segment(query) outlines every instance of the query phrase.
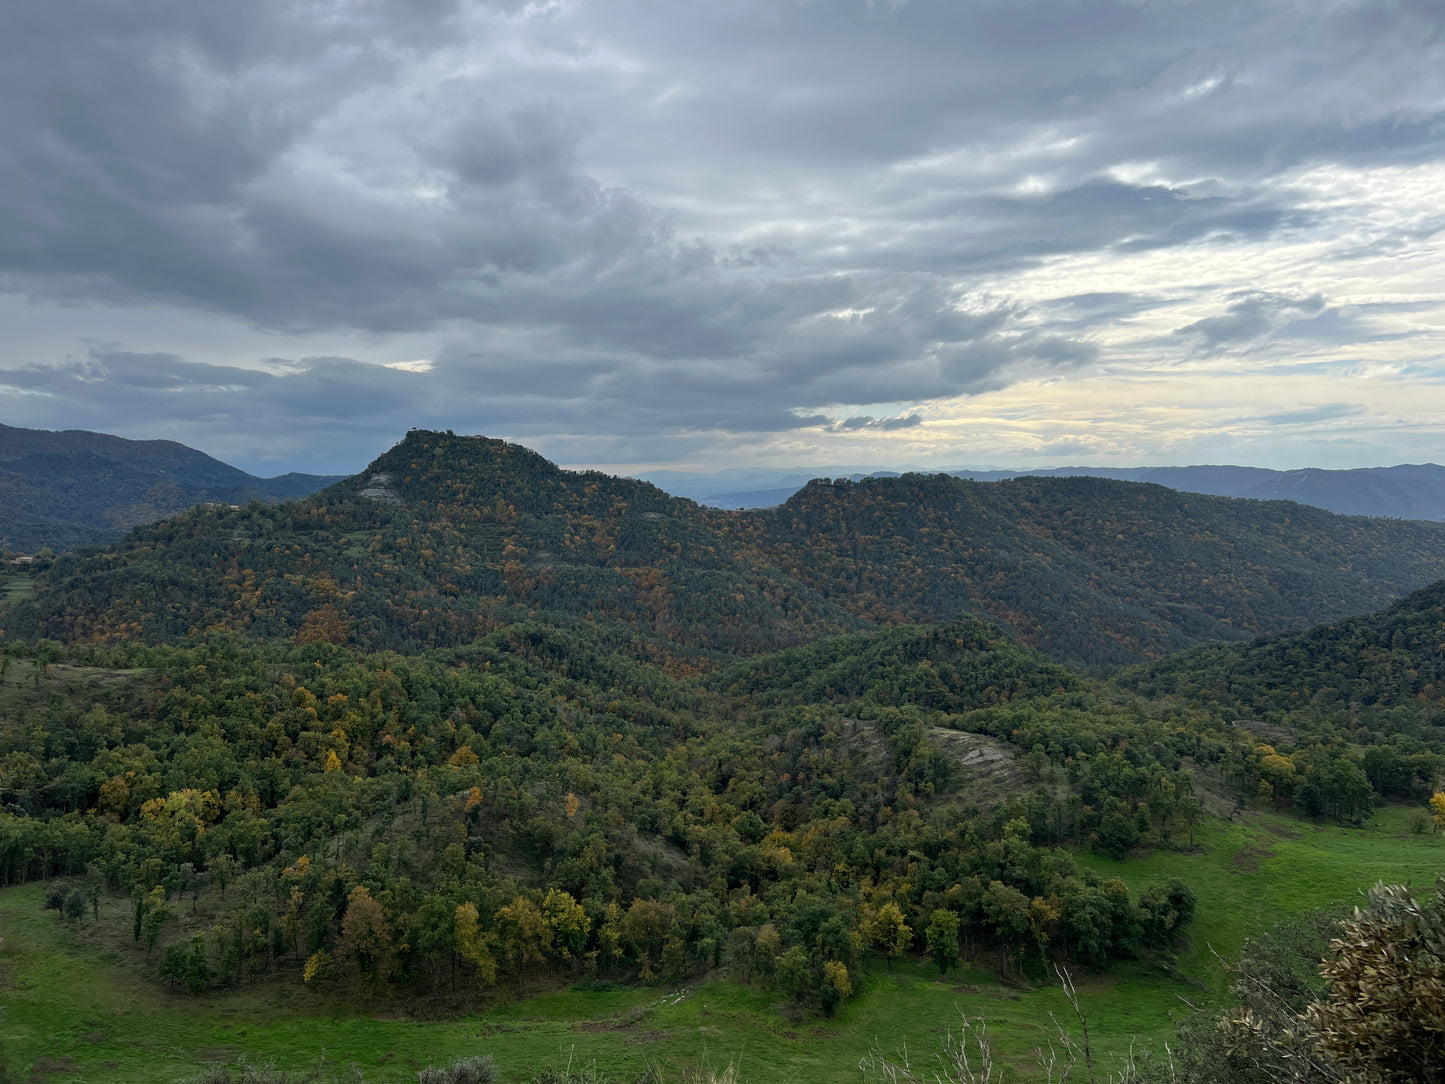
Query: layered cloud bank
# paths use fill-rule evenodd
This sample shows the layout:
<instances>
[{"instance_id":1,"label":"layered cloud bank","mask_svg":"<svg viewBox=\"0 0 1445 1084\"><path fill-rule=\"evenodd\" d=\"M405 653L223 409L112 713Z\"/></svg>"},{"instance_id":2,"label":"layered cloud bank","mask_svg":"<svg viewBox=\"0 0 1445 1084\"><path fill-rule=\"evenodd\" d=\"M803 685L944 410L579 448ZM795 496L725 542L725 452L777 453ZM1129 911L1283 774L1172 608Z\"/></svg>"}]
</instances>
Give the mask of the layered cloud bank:
<instances>
[{"instance_id":1,"label":"layered cloud bank","mask_svg":"<svg viewBox=\"0 0 1445 1084\"><path fill-rule=\"evenodd\" d=\"M942 3L459 3L57 4L23 0L1 45L0 169L0 421L177 438L252 469L350 470L414 425L512 436L567 462L618 466L799 461L909 464L1232 461L1343 466L1445 457L1435 420L1445 406L1445 39L1426 0L1346 3Z\"/></svg>"}]
</instances>

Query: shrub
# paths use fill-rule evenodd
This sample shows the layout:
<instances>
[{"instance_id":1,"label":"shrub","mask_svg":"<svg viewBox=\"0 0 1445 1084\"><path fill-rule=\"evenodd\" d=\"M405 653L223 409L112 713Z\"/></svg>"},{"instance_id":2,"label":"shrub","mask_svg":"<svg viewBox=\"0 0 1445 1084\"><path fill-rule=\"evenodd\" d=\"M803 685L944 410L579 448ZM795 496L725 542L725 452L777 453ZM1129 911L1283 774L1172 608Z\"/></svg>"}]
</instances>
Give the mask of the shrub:
<instances>
[{"instance_id":1,"label":"shrub","mask_svg":"<svg viewBox=\"0 0 1445 1084\"><path fill-rule=\"evenodd\" d=\"M490 1055L463 1057L444 1067L427 1067L418 1073L418 1084L493 1084L498 1078L493 1059Z\"/></svg>"}]
</instances>

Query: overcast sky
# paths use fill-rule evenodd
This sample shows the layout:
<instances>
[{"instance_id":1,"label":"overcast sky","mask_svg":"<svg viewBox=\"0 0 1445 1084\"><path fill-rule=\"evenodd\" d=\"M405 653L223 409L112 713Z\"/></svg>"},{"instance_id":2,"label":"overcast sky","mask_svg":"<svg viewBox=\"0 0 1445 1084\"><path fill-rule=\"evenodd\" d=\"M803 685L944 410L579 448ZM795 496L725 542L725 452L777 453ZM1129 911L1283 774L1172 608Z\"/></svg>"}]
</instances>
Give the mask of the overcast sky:
<instances>
[{"instance_id":1,"label":"overcast sky","mask_svg":"<svg viewBox=\"0 0 1445 1084\"><path fill-rule=\"evenodd\" d=\"M508 437L566 464L625 470L785 465L938 466L1227 463L1343 467L1445 459L1445 26L1439 0L1038 0L562 0L538 3L350 0L9 0L0 26L0 423L177 439L255 472L356 470L415 426Z\"/></svg>"}]
</instances>

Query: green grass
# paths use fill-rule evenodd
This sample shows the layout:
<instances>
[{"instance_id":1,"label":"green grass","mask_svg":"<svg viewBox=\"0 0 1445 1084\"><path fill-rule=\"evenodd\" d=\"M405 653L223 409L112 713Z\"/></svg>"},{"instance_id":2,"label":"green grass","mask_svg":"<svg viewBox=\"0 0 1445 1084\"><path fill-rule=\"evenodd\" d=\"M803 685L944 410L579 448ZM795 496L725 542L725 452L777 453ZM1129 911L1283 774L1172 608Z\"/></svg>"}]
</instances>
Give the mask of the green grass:
<instances>
[{"instance_id":1,"label":"green grass","mask_svg":"<svg viewBox=\"0 0 1445 1084\"><path fill-rule=\"evenodd\" d=\"M0 607L11 605L34 595L34 574L27 572L9 571L0 573Z\"/></svg>"},{"instance_id":2,"label":"green grass","mask_svg":"<svg viewBox=\"0 0 1445 1084\"><path fill-rule=\"evenodd\" d=\"M145 982L121 959L101 957L56 915L40 911L41 886L35 885L0 892L0 966L5 970L0 995L7 1011L0 1032L10 1070L22 1075L38 1065L64 1066L66 1081L170 1081L198 1072L209 1062L247 1058L294 1068L314 1063L323 1052L335 1065L357 1064L369 1081L413 1080L419 1067L474 1053L491 1053L508 1080L523 1080L547 1066L594 1064L628 1081L650 1062L677 1069L689 1062L737 1066L743 1081L827 1082L858 1078L858 1062L872 1047L931 1060L943 1030L956 1024L960 1012L986 1017L1001 1055L1023 1059L1038 1044L1047 1008L1063 1017L1068 1007L1055 989L1030 992L1001 985L989 973L965 969L940 982L933 967L911 960L864 975L861 992L835 1019L792 1022L779 1014L776 995L720 980L685 988L651 987L560 991L440 1024L339 1012L290 981L192 999ZM1157 1027L1158 980L1088 985L1089 1006L1112 1024L1096 1036L1105 1050L1123 1050L1134 1031Z\"/></svg>"},{"instance_id":3,"label":"green grass","mask_svg":"<svg viewBox=\"0 0 1445 1084\"><path fill-rule=\"evenodd\" d=\"M109 669L54 663L41 669L33 660L11 659L0 675L0 712L20 713L23 709L36 709L49 704L57 695L74 705L109 703L115 698L141 695L157 683L158 675L155 671Z\"/></svg>"},{"instance_id":4,"label":"green grass","mask_svg":"<svg viewBox=\"0 0 1445 1084\"><path fill-rule=\"evenodd\" d=\"M1105 875L1120 877L1135 890L1175 876L1187 883L1198 897L1198 914L1190 932L1191 945L1179 958L1180 971L1218 992L1224 985L1214 952L1230 959L1237 955L1244 940L1286 915L1319 908L1338 901L1363 902L1363 893L1377 881L1428 886L1445 871L1445 840L1434 836L1415 836L1407 830L1405 819L1410 807L1392 806L1383 808L1360 829L1321 824L1268 812L1251 812L1232 824L1213 820L1202 826L1197 838L1201 853L1160 852L1119 862L1100 855L1081 855L1081 862Z\"/></svg>"},{"instance_id":5,"label":"green grass","mask_svg":"<svg viewBox=\"0 0 1445 1084\"><path fill-rule=\"evenodd\" d=\"M293 1069L314 1064L323 1053L336 1065L355 1063L368 1081L414 1080L417 1068L467 1054L492 1053L507 1080L524 1080L543 1067L593 1064L627 1081L649 1062L676 1069L688 1062L738 1066L740 1081L818 1084L860 1079L857 1062L874 1046L891 1056L906 1048L915 1065L931 1062L941 1034L964 1014L985 1019L999 1059L1020 1068L1012 1079L1031 1080L1032 1051L1050 1031L1049 1012L1073 1027L1072 1014L1056 986L1006 986L985 970L965 969L940 981L936 969L920 961L901 961L890 974L875 961L836 1019L788 1020L770 993L718 980L695 986L562 990L444 1022L419 1022L395 1011L370 1015L349 1012L289 978L191 999L144 980L125 950L107 953L41 908L42 885L0 891L0 1035L10 1070L22 1079L36 1067L64 1067L64 1081L167 1081L240 1056ZM1353 897L1378 879L1428 884L1445 865L1445 843L1407 834L1403 810L1386 809L1362 831L1313 825L1267 812L1203 829L1199 854L1159 853L1124 862L1083 855L1083 863L1137 886L1179 875L1199 896L1200 914L1176 974L1142 963L1121 964L1105 976L1077 976L1101 1070L1115 1064L1132 1043L1159 1049L1186 1003L1208 1003L1224 989L1210 946L1228 958L1251 933L1280 916ZM127 922L126 901L114 900L102 925Z\"/></svg>"}]
</instances>

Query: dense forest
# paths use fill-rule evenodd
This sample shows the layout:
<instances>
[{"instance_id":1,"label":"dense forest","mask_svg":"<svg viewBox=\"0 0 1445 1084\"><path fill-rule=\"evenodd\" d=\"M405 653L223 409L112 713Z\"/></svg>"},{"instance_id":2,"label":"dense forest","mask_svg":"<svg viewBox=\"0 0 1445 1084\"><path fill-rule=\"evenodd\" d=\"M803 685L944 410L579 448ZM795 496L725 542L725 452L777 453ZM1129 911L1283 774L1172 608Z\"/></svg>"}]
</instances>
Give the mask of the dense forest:
<instances>
[{"instance_id":1,"label":"dense forest","mask_svg":"<svg viewBox=\"0 0 1445 1084\"><path fill-rule=\"evenodd\" d=\"M1445 525L1342 517L1299 505L1183 495L1162 487L1088 478L1020 479L992 484L920 474L809 486L778 509L739 513L705 509L640 482L560 470L532 451L499 441L416 431L357 477L285 506L197 511L137 530L112 550L65 556L42 579L35 596L0 618L5 633L32 640L174 642L215 628L405 653L457 646L521 618L584 619L619 650L690 673L845 632L977 614L1068 664L1098 667L1134 662L1214 639L1248 639L1371 610L1445 576Z\"/></svg>"},{"instance_id":2,"label":"dense forest","mask_svg":"<svg viewBox=\"0 0 1445 1084\"><path fill-rule=\"evenodd\" d=\"M845 995L861 958L927 949L946 968L965 950L994 952L1000 969L1032 968L1054 958L1097 967L1113 956L1167 951L1193 909L1188 886L1167 883L1140 895L1078 868L1065 843L1115 850L1183 842L1200 809L1183 755L1219 761L1228 736L1188 734L1139 705L1107 705L1080 679L1061 677L1080 691L1060 692L1057 668L991 632L989 686L956 682L950 668L980 626L925 632L914 645L854 638L837 649L869 660L866 683L844 707L793 701L736 713L730 699L759 678L753 667L725 676L726 697L607 653L582 636L527 622L425 657L365 654L322 643L259 645L219 633L184 646L11 646L5 660L0 877L9 882L61 874L135 897L135 931L172 977L197 989L279 969L372 992L395 987L454 1000L552 968L559 976L678 977L723 965L827 1012ZM955 729L1014 759L1007 743L1044 750L1020 769L1032 786L985 808L964 793L949 739ZM225 917L184 938L184 901L205 890ZM934 704L918 707L905 682L932 654L942 675ZM95 674L121 675L92 698L52 690ZM780 660L777 674L808 661Z\"/></svg>"},{"instance_id":3,"label":"dense forest","mask_svg":"<svg viewBox=\"0 0 1445 1084\"><path fill-rule=\"evenodd\" d=\"M1438 583L1410 595L1383 611L1247 644L1210 645L1118 673L1116 684L1151 698L1189 706L1222 720L1226 719L1282 745L1263 781L1278 805L1299 800L1316 810L1319 801L1295 761L1308 762L1318 749L1361 748L1361 769L1376 793L1391 798L1424 801L1440 784L1445 746L1445 583ZM1287 746L1298 748L1292 757L1284 755Z\"/></svg>"},{"instance_id":4,"label":"dense forest","mask_svg":"<svg viewBox=\"0 0 1445 1084\"><path fill-rule=\"evenodd\" d=\"M1167 965L1193 920L1197 898L1185 879L1134 887L1079 860L1191 849L1201 820L1235 804L1266 803L1301 818L1357 825L1383 799L1429 800L1445 769L1444 586L1426 587L1381 612L1291 633L1282 630L1391 596L1445 570L1442 527L1344 518L1293 506L1203 498L1099 479L1027 479L989 485L922 475L810 486L781 509L753 514L705 510L639 482L560 471L530 451L499 442L416 432L359 477L288 505L196 510L134 532L119 546L42 561L0 594L0 844L0 883L49 882L47 905L76 918L105 898L129 899L131 942L161 982L191 994L273 978L375 1004L402 997L438 1011L514 997L540 983L674 981L715 972L775 991L799 1013L836 1013L869 962L924 955L944 972L970 958L1015 981L1142 958ZM1224 634L1235 638L1104 675L1096 668Z\"/></svg>"}]
</instances>

